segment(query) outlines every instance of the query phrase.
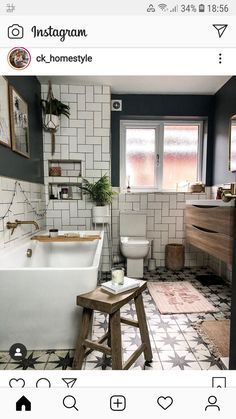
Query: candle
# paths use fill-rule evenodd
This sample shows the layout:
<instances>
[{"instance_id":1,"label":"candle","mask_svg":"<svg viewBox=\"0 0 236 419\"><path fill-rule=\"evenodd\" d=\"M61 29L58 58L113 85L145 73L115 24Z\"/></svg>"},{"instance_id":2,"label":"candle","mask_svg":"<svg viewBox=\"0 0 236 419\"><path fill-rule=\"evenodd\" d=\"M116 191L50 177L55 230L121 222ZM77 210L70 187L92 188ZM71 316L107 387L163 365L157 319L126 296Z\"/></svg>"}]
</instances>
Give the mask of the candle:
<instances>
[{"instance_id":1,"label":"candle","mask_svg":"<svg viewBox=\"0 0 236 419\"><path fill-rule=\"evenodd\" d=\"M124 283L124 269L122 268L113 268L111 269L111 273L112 283L115 285L123 285Z\"/></svg>"},{"instance_id":2,"label":"candle","mask_svg":"<svg viewBox=\"0 0 236 419\"><path fill-rule=\"evenodd\" d=\"M57 237L58 235L58 229L49 229L49 236L53 238L53 237Z\"/></svg>"}]
</instances>

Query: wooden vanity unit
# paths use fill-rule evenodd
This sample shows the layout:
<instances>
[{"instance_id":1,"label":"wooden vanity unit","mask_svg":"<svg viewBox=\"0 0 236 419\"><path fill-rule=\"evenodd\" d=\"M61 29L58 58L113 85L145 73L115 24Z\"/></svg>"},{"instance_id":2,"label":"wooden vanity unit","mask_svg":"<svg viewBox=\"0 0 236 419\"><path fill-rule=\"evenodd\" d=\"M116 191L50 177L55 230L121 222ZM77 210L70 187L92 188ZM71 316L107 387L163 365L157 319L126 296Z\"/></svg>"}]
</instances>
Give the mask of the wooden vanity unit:
<instances>
[{"instance_id":1,"label":"wooden vanity unit","mask_svg":"<svg viewBox=\"0 0 236 419\"><path fill-rule=\"evenodd\" d=\"M199 202L193 201L194 203L190 204L191 201L187 201L185 216L186 228L186 241L191 244L213 256L228 264L232 264L233 228L233 222L234 206L215 205L212 203L201 205L201 200L197 201Z\"/></svg>"}]
</instances>

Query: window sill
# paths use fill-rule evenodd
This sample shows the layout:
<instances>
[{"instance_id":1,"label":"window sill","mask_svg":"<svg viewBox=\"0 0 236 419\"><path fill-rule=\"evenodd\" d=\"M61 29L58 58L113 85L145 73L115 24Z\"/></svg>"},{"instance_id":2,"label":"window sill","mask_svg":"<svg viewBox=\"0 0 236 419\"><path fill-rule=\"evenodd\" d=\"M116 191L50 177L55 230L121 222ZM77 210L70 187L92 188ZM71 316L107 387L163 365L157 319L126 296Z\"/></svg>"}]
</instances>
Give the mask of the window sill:
<instances>
[{"instance_id":1,"label":"window sill","mask_svg":"<svg viewBox=\"0 0 236 419\"><path fill-rule=\"evenodd\" d=\"M124 189L120 189L120 193L123 194L131 195L132 194L145 194L150 193L169 194L175 194L182 193L194 195L204 195L207 193L205 192L201 192L195 193L197 192L192 192L184 190L177 190L179 191L173 190L169 190L149 189L140 189L132 190L129 192L128 192Z\"/></svg>"}]
</instances>

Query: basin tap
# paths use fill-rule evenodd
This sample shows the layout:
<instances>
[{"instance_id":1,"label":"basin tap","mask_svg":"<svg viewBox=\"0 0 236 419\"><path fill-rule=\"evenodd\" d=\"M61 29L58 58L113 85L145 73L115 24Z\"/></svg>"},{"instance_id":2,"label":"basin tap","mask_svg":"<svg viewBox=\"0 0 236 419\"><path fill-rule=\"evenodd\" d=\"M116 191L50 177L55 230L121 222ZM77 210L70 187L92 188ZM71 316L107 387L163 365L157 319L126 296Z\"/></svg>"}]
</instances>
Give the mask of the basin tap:
<instances>
[{"instance_id":1,"label":"basin tap","mask_svg":"<svg viewBox=\"0 0 236 419\"><path fill-rule=\"evenodd\" d=\"M222 194L221 198L224 202L228 202L236 198L236 186L233 182L230 186L230 189L222 188Z\"/></svg>"}]
</instances>

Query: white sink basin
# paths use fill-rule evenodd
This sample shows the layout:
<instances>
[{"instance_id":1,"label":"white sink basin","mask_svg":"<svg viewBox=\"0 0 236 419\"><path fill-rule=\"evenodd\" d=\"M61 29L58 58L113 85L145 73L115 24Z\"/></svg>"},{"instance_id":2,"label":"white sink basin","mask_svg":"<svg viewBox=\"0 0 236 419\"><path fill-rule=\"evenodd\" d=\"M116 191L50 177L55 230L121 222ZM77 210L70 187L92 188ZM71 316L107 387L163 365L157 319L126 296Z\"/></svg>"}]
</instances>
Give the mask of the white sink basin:
<instances>
[{"instance_id":1,"label":"white sink basin","mask_svg":"<svg viewBox=\"0 0 236 419\"><path fill-rule=\"evenodd\" d=\"M227 206L231 207L235 206L235 200L233 199L227 203L220 199L202 199L204 200L198 199L200 200L186 200L186 205L190 205L207 206Z\"/></svg>"}]
</instances>

